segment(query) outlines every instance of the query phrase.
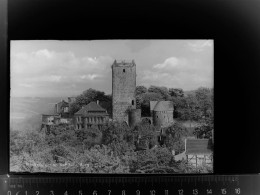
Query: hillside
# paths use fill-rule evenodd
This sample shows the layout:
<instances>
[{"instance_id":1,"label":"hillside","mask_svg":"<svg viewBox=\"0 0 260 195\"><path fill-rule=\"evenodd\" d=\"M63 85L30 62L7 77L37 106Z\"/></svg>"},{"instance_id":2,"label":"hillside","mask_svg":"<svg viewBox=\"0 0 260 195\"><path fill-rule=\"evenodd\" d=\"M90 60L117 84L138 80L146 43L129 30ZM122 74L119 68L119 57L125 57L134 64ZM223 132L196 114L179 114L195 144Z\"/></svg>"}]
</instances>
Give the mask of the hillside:
<instances>
[{"instance_id":1,"label":"hillside","mask_svg":"<svg viewBox=\"0 0 260 195\"><path fill-rule=\"evenodd\" d=\"M10 128L14 130L19 130L32 129L39 128L41 120L41 113L42 113L48 109L48 105L57 103L57 102L61 100L62 98L58 97L43 97L39 98L21 97L15 97L10 99ZM66 98L63 98L64 99L66 100Z\"/></svg>"}]
</instances>

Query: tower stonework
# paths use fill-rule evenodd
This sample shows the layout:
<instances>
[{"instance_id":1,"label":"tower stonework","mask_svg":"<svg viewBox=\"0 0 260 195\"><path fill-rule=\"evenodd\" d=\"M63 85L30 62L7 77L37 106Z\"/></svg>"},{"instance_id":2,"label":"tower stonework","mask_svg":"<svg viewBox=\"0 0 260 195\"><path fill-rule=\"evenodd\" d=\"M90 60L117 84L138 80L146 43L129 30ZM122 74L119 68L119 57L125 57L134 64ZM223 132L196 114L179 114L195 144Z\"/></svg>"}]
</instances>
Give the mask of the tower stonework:
<instances>
[{"instance_id":1,"label":"tower stonework","mask_svg":"<svg viewBox=\"0 0 260 195\"><path fill-rule=\"evenodd\" d=\"M112 116L113 120L120 122L126 121L128 124L128 114L131 109L135 109L136 107L136 99L135 95L136 83L136 65L134 61L135 60L129 61L116 61L116 59L112 65Z\"/></svg>"}]
</instances>

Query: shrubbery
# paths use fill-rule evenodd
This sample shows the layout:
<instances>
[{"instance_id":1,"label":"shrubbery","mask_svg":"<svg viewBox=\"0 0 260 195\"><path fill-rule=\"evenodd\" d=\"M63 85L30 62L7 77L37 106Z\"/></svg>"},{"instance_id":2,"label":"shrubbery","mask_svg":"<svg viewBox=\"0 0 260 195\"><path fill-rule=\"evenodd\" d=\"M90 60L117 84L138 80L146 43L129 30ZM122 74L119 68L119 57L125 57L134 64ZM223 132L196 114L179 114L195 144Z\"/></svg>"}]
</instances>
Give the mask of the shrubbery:
<instances>
[{"instance_id":1,"label":"shrubbery","mask_svg":"<svg viewBox=\"0 0 260 195\"><path fill-rule=\"evenodd\" d=\"M11 171L20 172L64 172L105 173L172 173L180 171L177 165L172 158L171 150L169 146L161 147L157 142L157 136L154 126L148 123L141 123L130 129L126 124L110 123L100 131L95 127L87 129L75 130L70 125L62 125L54 126L50 129L50 133L46 135L42 132L34 132L30 131L26 132L16 131L12 131L10 139Z\"/></svg>"},{"instance_id":2,"label":"shrubbery","mask_svg":"<svg viewBox=\"0 0 260 195\"><path fill-rule=\"evenodd\" d=\"M65 124L54 126L49 129L47 135L43 132L35 130L21 131L10 131L10 163L11 171L18 172L69 172L73 173L77 172L88 173L175 173L198 172L212 172L212 167L205 166L195 170L184 162L176 162L173 160L172 149L176 154L184 152L184 142L183 138L187 136L187 129L178 123L176 123L166 129L164 135L161 135L158 144L158 133L153 125L146 122L141 122L134 127L130 128L124 123L120 124L111 122L100 130L95 126L91 128L79 130L75 130L73 126ZM213 90L205 88L200 88L193 93L185 96L182 89L168 89L164 87L160 87L152 86L147 89L141 86L136 89L137 108L142 108L142 116L149 116L150 112L149 105L150 101L159 100L169 100L174 102L175 106L175 116L180 120L193 120L199 123L195 130L194 134L198 137L210 138L213 127ZM76 102L71 106L70 113L72 114L79 110L81 106L93 101L100 100L100 104L104 106L111 115L111 96L95 90L89 89L76 98Z\"/></svg>"}]
</instances>

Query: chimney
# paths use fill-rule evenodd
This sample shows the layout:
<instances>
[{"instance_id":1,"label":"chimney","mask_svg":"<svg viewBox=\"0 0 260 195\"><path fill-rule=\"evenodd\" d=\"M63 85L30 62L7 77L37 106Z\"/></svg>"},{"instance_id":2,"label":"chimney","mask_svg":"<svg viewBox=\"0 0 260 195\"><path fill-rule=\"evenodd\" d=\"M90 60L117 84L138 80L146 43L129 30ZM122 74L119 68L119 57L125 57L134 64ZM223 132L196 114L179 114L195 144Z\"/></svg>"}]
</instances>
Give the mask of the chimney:
<instances>
[{"instance_id":1,"label":"chimney","mask_svg":"<svg viewBox=\"0 0 260 195\"><path fill-rule=\"evenodd\" d=\"M97 105L99 105L99 100L97 100Z\"/></svg>"}]
</instances>

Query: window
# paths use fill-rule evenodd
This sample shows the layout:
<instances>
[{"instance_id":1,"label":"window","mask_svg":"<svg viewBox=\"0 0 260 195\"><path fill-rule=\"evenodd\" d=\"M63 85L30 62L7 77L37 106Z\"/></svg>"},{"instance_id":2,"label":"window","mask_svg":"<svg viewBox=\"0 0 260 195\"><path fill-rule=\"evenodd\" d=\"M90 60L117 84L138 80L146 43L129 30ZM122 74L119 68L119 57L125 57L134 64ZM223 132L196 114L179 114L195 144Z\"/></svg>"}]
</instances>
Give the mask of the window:
<instances>
[{"instance_id":1,"label":"window","mask_svg":"<svg viewBox=\"0 0 260 195\"><path fill-rule=\"evenodd\" d=\"M125 69L123 69L124 74L125 73Z\"/></svg>"},{"instance_id":2,"label":"window","mask_svg":"<svg viewBox=\"0 0 260 195\"><path fill-rule=\"evenodd\" d=\"M64 109L64 113L65 111L67 114L68 110L68 107L65 107Z\"/></svg>"},{"instance_id":3,"label":"window","mask_svg":"<svg viewBox=\"0 0 260 195\"><path fill-rule=\"evenodd\" d=\"M134 105L134 100L132 100L132 105Z\"/></svg>"}]
</instances>

